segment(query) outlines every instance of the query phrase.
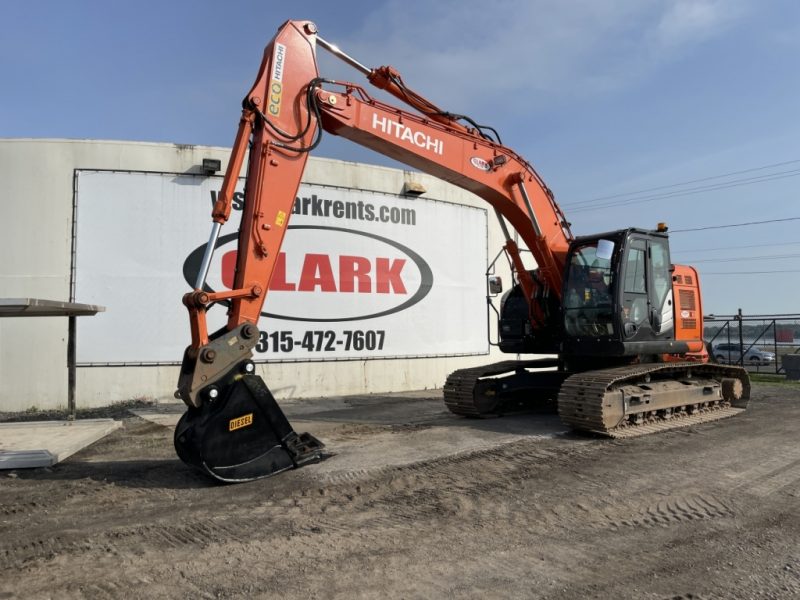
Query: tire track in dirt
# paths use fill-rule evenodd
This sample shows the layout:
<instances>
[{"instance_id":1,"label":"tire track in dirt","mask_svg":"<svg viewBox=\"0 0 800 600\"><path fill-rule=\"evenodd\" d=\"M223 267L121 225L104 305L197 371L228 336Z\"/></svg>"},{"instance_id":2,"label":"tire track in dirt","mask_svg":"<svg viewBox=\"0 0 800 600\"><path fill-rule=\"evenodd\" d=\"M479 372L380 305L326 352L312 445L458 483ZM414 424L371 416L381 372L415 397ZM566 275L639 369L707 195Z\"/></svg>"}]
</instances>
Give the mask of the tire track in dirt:
<instances>
[{"instance_id":1,"label":"tire track in dirt","mask_svg":"<svg viewBox=\"0 0 800 600\"><path fill-rule=\"evenodd\" d=\"M770 472L765 474L742 486L741 490L763 498L800 482L800 459L799 459L790 464L779 467Z\"/></svg>"},{"instance_id":2,"label":"tire track in dirt","mask_svg":"<svg viewBox=\"0 0 800 600\"><path fill-rule=\"evenodd\" d=\"M180 590L179 596L183 598L197 598L210 600L219 597L202 586L183 576L168 578L156 573L157 569L147 571L136 569L132 572L119 568L114 571L113 576L97 576L74 581L68 574L62 582L57 596L52 595L53 583L44 581L37 586L32 586L26 591L32 597L84 598L92 600L117 600L121 598L141 598L164 597L169 589ZM93 565L87 568L91 570L97 566Z\"/></svg>"},{"instance_id":3,"label":"tire track in dirt","mask_svg":"<svg viewBox=\"0 0 800 600\"><path fill-rule=\"evenodd\" d=\"M12 516L16 517L33 513L40 509L40 504L32 500L31 502L15 503L0 505L0 515L5 516Z\"/></svg>"},{"instance_id":4,"label":"tire track in dirt","mask_svg":"<svg viewBox=\"0 0 800 600\"><path fill-rule=\"evenodd\" d=\"M382 515L363 524L378 530L415 528L421 520L439 520L445 517L454 517L460 520L466 528L506 518L509 508L504 499L523 490L529 480L539 477L541 470L534 465L557 472L560 464L573 460L591 449L591 445L565 453L537 450L510 453L506 448L475 456L449 457L409 468L397 469L391 474L389 488L396 491L375 497L364 503L364 508ZM665 498L662 494L634 495L613 485L586 479L574 491L577 501L541 502L526 504L524 509L529 519L548 529L618 529L622 527L665 527L693 521L732 517L736 513L729 503L710 493L672 495ZM423 490L418 489L417 476L437 485ZM317 524L324 529L336 529L336 524L329 519L322 519Z\"/></svg>"},{"instance_id":5,"label":"tire track in dirt","mask_svg":"<svg viewBox=\"0 0 800 600\"><path fill-rule=\"evenodd\" d=\"M786 448L776 451L766 447L764 449L764 454L758 457L752 466L743 471L733 472L728 472L727 477L737 483L736 489L741 490L752 486L754 481L765 478L775 474L800 461L800 444L796 447L792 448Z\"/></svg>"},{"instance_id":6,"label":"tire track in dirt","mask_svg":"<svg viewBox=\"0 0 800 600\"><path fill-rule=\"evenodd\" d=\"M197 548L203 548L222 542L243 541L243 536L223 523L206 520L168 525L155 524L108 532L101 535L100 539L106 544L113 546L118 551L130 551L130 546L134 545L143 547L152 546L175 549L190 547Z\"/></svg>"},{"instance_id":7,"label":"tire track in dirt","mask_svg":"<svg viewBox=\"0 0 800 600\"><path fill-rule=\"evenodd\" d=\"M526 495L528 482L541 476L544 470L559 471L561 465L597 447L590 444L566 452L501 448L487 452L444 458L422 464L391 469L379 494L372 490L359 500L360 493L345 495L356 504L348 509L365 516L356 519L363 532L368 531L379 537L390 531L400 532L418 527L421 522L453 518L464 528L480 527L487 523L507 519L510 509L507 498L521 492ZM611 484L604 484L585 478L574 491L578 501L542 501L526 503L523 508L528 518L546 529L574 530L669 526L693 521L732 517L735 511L730 504L709 493L674 495L664 498L662 494L634 495ZM311 526L316 531L344 531L352 528L352 519L340 526L338 518L326 517L324 508ZM331 492L329 501L335 504L341 499Z\"/></svg>"},{"instance_id":8,"label":"tire track in dirt","mask_svg":"<svg viewBox=\"0 0 800 600\"><path fill-rule=\"evenodd\" d=\"M185 517L178 523L154 524L114 529L81 538L47 537L0 549L7 563L18 565L48 558L59 553L86 554L111 552L126 555L168 549L202 548L234 542L245 544L279 534L314 535L352 531L355 524L367 538L382 539L389 533L401 533L418 528L421 523L451 521L466 529L479 528L488 523L506 520L511 509L505 499L525 491L530 481L549 471L558 472L561 467L599 448L597 443L585 442L554 449L536 447L530 442L522 441L502 446L408 465L381 468L362 474L335 477L316 488L306 488L266 505L230 507L228 516L198 522ZM523 506L528 518L546 530L575 530L667 526L694 520L733 516L733 511L727 504L708 494L656 498L638 497L634 502L624 491L587 479L574 491L581 499L577 502L532 502Z\"/></svg>"},{"instance_id":9,"label":"tire track in dirt","mask_svg":"<svg viewBox=\"0 0 800 600\"><path fill-rule=\"evenodd\" d=\"M39 512L45 512L60 508L72 502L77 503L85 502L88 496L97 494L109 485L104 483L87 480L80 480L67 483L55 490L50 490L47 494L36 491L36 479L18 479L15 483L18 487L13 490L4 490L18 497L23 496L27 499L23 502L8 502L3 500L3 495L0 495L0 515L32 515Z\"/></svg>"},{"instance_id":10,"label":"tire track in dirt","mask_svg":"<svg viewBox=\"0 0 800 600\"><path fill-rule=\"evenodd\" d=\"M471 527L473 522L489 520L500 517L497 513L507 510L500 498L509 494L557 463L572 460L592 449L592 443L580 444L555 451L538 448L525 448L526 443L520 442L486 450L439 458L421 463L380 469L379 473L385 480L379 488L357 496L346 492L347 499L356 499L355 513L370 513L362 518L360 525L379 536L390 530L402 531L418 527L420 522L455 516L466 527ZM324 530L344 529L332 518L321 518L315 523ZM335 492L329 495L330 502L336 503L340 499ZM353 523L349 523L343 528L351 528Z\"/></svg>"},{"instance_id":11,"label":"tire track in dirt","mask_svg":"<svg viewBox=\"0 0 800 600\"><path fill-rule=\"evenodd\" d=\"M49 559L64 554L75 556L81 555L134 554L151 550L194 548L205 548L216 544L236 542L247 543L253 536L248 527L240 527L220 520L210 521L206 519L202 521L189 521L176 524L154 524L112 529L84 536L74 536L59 535L51 537L43 537L4 547L0 546L0 551L4 564L17 568L30 563Z\"/></svg>"},{"instance_id":12,"label":"tire track in dirt","mask_svg":"<svg viewBox=\"0 0 800 600\"><path fill-rule=\"evenodd\" d=\"M27 561L39 558L50 558L54 556L58 553L67 550L74 551L77 547L60 536L52 536L54 537L32 539L4 546L0 544L0 557L2 557L2 563L11 567L18 567Z\"/></svg>"},{"instance_id":13,"label":"tire track in dirt","mask_svg":"<svg viewBox=\"0 0 800 600\"><path fill-rule=\"evenodd\" d=\"M537 438L516 441L498 446L494 445L460 453L408 464L340 472L326 473L321 475L322 484L335 486L344 483L356 482L362 479L371 479L382 476L393 476L406 473L418 473L422 476L426 476L433 471L447 471L478 459L490 460L494 457L505 462L530 462L531 467L559 456L567 458L588 451L589 442L577 442L574 446L566 447L556 450L541 449L536 447Z\"/></svg>"},{"instance_id":14,"label":"tire track in dirt","mask_svg":"<svg viewBox=\"0 0 800 600\"><path fill-rule=\"evenodd\" d=\"M610 522L611 529L618 529L622 527L667 527L692 521L731 517L735 514L733 509L724 502L707 493L676 496L663 499L639 512L623 518L617 522Z\"/></svg>"},{"instance_id":15,"label":"tire track in dirt","mask_svg":"<svg viewBox=\"0 0 800 600\"><path fill-rule=\"evenodd\" d=\"M230 515L200 522L184 517L179 523L126 526L81 536L79 532L39 538L0 548L5 563L18 567L36 561L47 560L59 554L86 555L113 553L126 555L166 549L199 548L234 542L246 543L268 536L292 533L353 530L352 515L368 510L361 524L372 536L381 537L388 530L403 531L417 527L419 522L459 515L466 520L498 518L501 505L497 490L509 490L553 467L555 462L572 460L590 450L593 444L582 444L556 451L525 447L524 443L396 467L382 468L371 474L367 484L355 484L347 479L315 489L307 488L265 506L247 506L229 507ZM340 524L342 513L347 513L344 524ZM453 502L452 496L467 500ZM487 503L482 497L488 495L490 499Z\"/></svg>"},{"instance_id":16,"label":"tire track in dirt","mask_svg":"<svg viewBox=\"0 0 800 600\"><path fill-rule=\"evenodd\" d=\"M107 581L78 585L68 585L65 590L68 597L74 593L83 597L100 600L115 600L124 596L130 593L131 588L135 589L134 582L126 582L118 580L116 581Z\"/></svg>"}]
</instances>

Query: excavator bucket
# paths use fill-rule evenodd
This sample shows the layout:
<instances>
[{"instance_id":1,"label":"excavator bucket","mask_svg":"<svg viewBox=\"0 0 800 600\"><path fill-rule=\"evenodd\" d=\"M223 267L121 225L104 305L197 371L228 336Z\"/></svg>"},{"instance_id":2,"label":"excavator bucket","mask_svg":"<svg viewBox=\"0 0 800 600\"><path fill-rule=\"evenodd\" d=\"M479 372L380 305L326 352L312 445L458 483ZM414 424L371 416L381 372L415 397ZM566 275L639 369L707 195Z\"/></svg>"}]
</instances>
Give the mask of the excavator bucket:
<instances>
[{"instance_id":1,"label":"excavator bucket","mask_svg":"<svg viewBox=\"0 0 800 600\"><path fill-rule=\"evenodd\" d=\"M321 460L324 444L308 433L296 434L263 380L258 375L243 375L222 388L215 400L205 402L201 408L190 408L181 418L175 430L174 443L178 456L184 463L197 468L218 481L229 483L248 481L271 476L291 468Z\"/></svg>"}]
</instances>

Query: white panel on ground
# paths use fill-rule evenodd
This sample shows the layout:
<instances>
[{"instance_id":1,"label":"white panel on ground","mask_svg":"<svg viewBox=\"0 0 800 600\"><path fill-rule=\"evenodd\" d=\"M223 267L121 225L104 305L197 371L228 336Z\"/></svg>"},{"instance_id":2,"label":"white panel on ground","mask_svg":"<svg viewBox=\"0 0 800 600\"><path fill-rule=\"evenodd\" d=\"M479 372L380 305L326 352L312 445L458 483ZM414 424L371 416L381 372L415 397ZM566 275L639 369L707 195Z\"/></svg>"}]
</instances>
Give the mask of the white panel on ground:
<instances>
[{"instance_id":1,"label":"white panel on ground","mask_svg":"<svg viewBox=\"0 0 800 600\"><path fill-rule=\"evenodd\" d=\"M87 419L72 421L52 421L0 423L0 469L10 469L52 466L104 437L116 429L122 426L121 422L110 419Z\"/></svg>"}]
</instances>

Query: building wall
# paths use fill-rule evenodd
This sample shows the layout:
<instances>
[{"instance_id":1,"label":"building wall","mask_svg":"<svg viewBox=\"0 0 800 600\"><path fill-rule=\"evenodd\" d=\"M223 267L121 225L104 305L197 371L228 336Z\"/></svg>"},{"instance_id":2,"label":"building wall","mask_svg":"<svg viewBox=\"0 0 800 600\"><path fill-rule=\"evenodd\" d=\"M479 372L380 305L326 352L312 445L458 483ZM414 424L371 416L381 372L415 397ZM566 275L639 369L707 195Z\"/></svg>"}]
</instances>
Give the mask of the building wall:
<instances>
[{"instance_id":1,"label":"building wall","mask_svg":"<svg viewBox=\"0 0 800 600\"><path fill-rule=\"evenodd\" d=\"M203 158L219 158L224 172L230 150L223 148L154 143L84 140L0 139L0 175L5 195L4 206L8 207L0 248L5 259L0 266L0 298L32 297L56 300L69 300L73 215L73 178L75 169L98 169L198 173ZM438 388L453 369L491 362L502 357L493 347L490 356L260 364L259 371L279 399L286 398ZM67 318L43 317L39 318L0 318L0 411L65 407L67 402ZM421 183L428 189L425 197L454 203L489 208L482 200L464 190L417 172L311 157L303 179L304 183L329 185L396 194L401 192L406 179ZM139 366L135 367L78 367L76 401L78 407L102 406L135 398L170 400L178 378L178 366ZM490 259L498 252L504 240L491 210L489 214L488 250ZM148 227L148 215L143 213L141 221L131 225L131 238L120 243L136 244L136 229ZM486 327L486 321L463 324L467 327ZM510 278L503 264L499 272L507 283ZM119 344L125 344L126 331L118 331ZM443 251L447 252L447 240L442 240Z\"/></svg>"}]
</instances>

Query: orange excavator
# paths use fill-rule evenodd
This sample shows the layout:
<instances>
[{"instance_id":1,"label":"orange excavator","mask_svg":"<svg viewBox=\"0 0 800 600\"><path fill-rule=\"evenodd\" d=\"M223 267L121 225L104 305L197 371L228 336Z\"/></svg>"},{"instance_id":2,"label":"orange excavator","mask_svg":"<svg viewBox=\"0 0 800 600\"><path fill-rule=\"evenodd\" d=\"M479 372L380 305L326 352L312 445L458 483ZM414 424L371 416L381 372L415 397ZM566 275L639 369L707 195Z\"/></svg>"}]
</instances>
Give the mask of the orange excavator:
<instances>
[{"instance_id":1,"label":"orange excavator","mask_svg":"<svg viewBox=\"0 0 800 600\"><path fill-rule=\"evenodd\" d=\"M638 435L730 416L746 408L751 384L744 368L712 364L704 347L701 297L696 269L671 263L666 225L653 230L629 228L576 238L548 186L525 159L501 143L496 131L463 115L444 111L408 87L393 67L368 68L319 36L314 22L287 21L268 45L254 85L244 99L242 115L222 187L212 211L213 226L194 289L183 297L191 323L191 344L185 351L176 395L189 406L174 432L176 451L182 460L222 482L244 481L268 476L321 459L325 446L310 434L296 434L250 359L260 335L257 325L278 258L307 159L325 132L341 136L476 194L493 207L505 238L504 250L512 267L513 283L502 299L498 313L500 350L513 354L556 354L558 359L513 360L453 372L444 384L444 402L454 414L487 418L536 401L556 399L560 418L571 428L616 437ZM248 151L244 204L238 240L238 254L233 289L214 292L205 282L222 226L230 216L235 188ZM365 75L370 84L396 98L404 108L380 102L357 84L320 78L315 52L321 47ZM207 310L216 303L228 304L228 324L209 335L206 322ZM536 260L536 269L527 269L512 230Z\"/></svg>"}]
</instances>

